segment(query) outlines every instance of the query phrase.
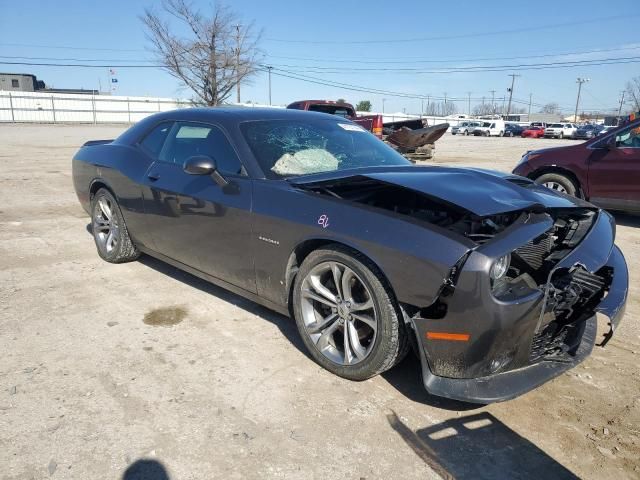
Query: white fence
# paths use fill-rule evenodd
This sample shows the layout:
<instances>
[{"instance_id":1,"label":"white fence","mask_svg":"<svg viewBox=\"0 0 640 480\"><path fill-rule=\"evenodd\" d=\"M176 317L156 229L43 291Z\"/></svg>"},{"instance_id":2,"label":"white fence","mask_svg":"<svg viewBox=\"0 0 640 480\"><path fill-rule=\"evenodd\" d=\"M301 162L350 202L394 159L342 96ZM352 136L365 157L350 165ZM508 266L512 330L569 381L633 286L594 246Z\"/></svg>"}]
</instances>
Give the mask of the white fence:
<instances>
[{"instance_id":1,"label":"white fence","mask_svg":"<svg viewBox=\"0 0 640 480\"><path fill-rule=\"evenodd\" d=\"M192 106L190 102L186 101L167 98L74 94L69 94L34 92L16 92L0 91L0 122L49 123L134 123L154 113Z\"/></svg>"}]
</instances>

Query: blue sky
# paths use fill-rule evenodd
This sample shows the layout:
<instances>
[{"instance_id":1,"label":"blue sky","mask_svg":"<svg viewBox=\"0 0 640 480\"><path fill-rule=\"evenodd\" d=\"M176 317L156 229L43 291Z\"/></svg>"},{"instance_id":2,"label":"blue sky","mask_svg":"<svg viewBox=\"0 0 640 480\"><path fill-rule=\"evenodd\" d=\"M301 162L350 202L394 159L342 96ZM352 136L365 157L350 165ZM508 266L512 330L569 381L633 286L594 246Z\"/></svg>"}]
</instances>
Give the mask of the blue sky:
<instances>
[{"instance_id":1,"label":"blue sky","mask_svg":"<svg viewBox=\"0 0 640 480\"><path fill-rule=\"evenodd\" d=\"M402 1L274 1L240 0L226 2L248 22L252 21L264 31L261 47L266 56L264 62L282 70L320 80L415 95L456 98L476 98L506 95L512 71L522 76L515 80L514 98L527 102L531 92L535 104L557 102L569 113L574 110L577 87L575 77L588 77L591 81L584 85L581 103L585 110L614 109L627 80L640 74L640 9L637 0L604 1L589 0L548 3L524 1L462 1L452 2ZM0 61L22 61L13 57L99 59L115 64L117 59L134 63L152 59L138 15L154 1L112 0L107 2L69 1L38 1L20 2L0 0ZM272 91L274 105L306 98L345 98L353 103L368 98L379 111L385 98L385 111L419 112L421 100L384 94L356 92L337 86L325 86L277 76L273 70ZM117 68L118 94L191 97L171 76L161 70ZM104 88L107 81L107 69L72 68L0 64L0 71L33 73L50 85L62 88L97 88L99 77ZM512 65L623 58L632 63L514 71ZM242 101L268 102L266 74L260 74L242 88ZM433 72L473 66L506 66L503 71L440 73ZM210 1L195 1L204 10L210 8ZM459 112L466 111L468 102L457 102Z\"/></svg>"}]
</instances>

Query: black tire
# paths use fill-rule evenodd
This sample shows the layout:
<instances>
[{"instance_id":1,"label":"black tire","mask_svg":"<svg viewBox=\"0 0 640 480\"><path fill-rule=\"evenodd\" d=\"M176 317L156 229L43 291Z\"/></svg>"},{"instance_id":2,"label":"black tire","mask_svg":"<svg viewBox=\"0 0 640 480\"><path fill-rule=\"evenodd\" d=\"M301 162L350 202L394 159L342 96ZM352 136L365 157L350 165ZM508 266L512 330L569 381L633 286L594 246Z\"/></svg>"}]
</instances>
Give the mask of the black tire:
<instances>
[{"instance_id":1,"label":"black tire","mask_svg":"<svg viewBox=\"0 0 640 480\"><path fill-rule=\"evenodd\" d=\"M464 135L467 136L469 135L469 131L466 129L465 128Z\"/></svg>"},{"instance_id":2,"label":"black tire","mask_svg":"<svg viewBox=\"0 0 640 480\"><path fill-rule=\"evenodd\" d=\"M304 344L315 361L330 372L347 379L359 381L368 379L393 367L405 357L410 347L406 326L392 290L376 266L363 255L342 246L331 246L311 252L303 262L295 278L292 297L294 314L297 327ZM307 333L302 312L302 288L304 280L313 268L326 262L337 262L348 267L355 272L371 292L375 311L378 318L378 330L371 350L367 357L353 365L343 365L334 362L322 354Z\"/></svg>"},{"instance_id":3,"label":"black tire","mask_svg":"<svg viewBox=\"0 0 640 480\"><path fill-rule=\"evenodd\" d=\"M140 253L130 238L123 216L116 200L109 190L101 187L92 198L91 205L92 232L98 253L103 260L112 263L120 263L129 262L135 260L139 257ZM101 206L101 202L105 202L111 214L111 221L106 221L107 216ZM108 241L108 232L112 232L114 237L116 237L115 241Z\"/></svg>"},{"instance_id":4,"label":"black tire","mask_svg":"<svg viewBox=\"0 0 640 480\"><path fill-rule=\"evenodd\" d=\"M561 139L563 139L564 138L564 134L565 133L561 132L558 138Z\"/></svg>"},{"instance_id":5,"label":"black tire","mask_svg":"<svg viewBox=\"0 0 640 480\"><path fill-rule=\"evenodd\" d=\"M501 137L505 136L504 135L504 132L502 131L500 131L498 136Z\"/></svg>"},{"instance_id":6,"label":"black tire","mask_svg":"<svg viewBox=\"0 0 640 480\"><path fill-rule=\"evenodd\" d=\"M567 194L574 196L577 196L578 188L574 182L568 177L562 174L558 173L548 173L540 176L535 179L535 182L539 184L554 183L560 185L565 189Z\"/></svg>"}]
</instances>

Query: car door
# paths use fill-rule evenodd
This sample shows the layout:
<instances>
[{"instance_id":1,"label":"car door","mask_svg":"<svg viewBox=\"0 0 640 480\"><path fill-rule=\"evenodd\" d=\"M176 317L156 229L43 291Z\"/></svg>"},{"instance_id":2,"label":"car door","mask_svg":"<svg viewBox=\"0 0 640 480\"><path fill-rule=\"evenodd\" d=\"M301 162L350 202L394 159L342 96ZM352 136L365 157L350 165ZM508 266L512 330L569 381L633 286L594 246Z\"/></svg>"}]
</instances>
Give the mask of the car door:
<instances>
[{"instance_id":1,"label":"car door","mask_svg":"<svg viewBox=\"0 0 640 480\"><path fill-rule=\"evenodd\" d=\"M626 210L640 210L640 124L637 123L619 131L615 135L615 143L610 142L612 136L607 136L589 148L593 149L589 159L589 192L591 201L606 208Z\"/></svg>"},{"instance_id":2,"label":"car door","mask_svg":"<svg viewBox=\"0 0 640 480\"><path fill-rule=\"evenodd\" d=\"M252 184L227 136L219 126L192 122L175 122L157 159L148 170L144 188L146 216L157 252L172 259L249 291L255 292L255 278L252 252L250 247L252 223L251 211L252 203ZM219 172L230 182L222 188L208 175L192 175L185 172L183 166L186 159L196 155L205 155L215 160Z\"/></svg>"}]
</instances>

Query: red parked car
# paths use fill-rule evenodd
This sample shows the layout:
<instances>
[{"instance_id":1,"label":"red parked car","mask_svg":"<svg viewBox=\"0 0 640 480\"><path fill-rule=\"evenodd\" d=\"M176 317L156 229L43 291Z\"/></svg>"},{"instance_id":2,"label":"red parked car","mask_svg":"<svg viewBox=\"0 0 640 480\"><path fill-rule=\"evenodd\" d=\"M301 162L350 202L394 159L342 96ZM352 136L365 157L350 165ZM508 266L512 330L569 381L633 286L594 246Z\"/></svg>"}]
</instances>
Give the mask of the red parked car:
<instances>
[{"instance_id":1,"label":"red parked car","mask_svg":"<svg viewBox=\"0 0 640 480\"><path fill-rule=\"evenodd\" d=\"M640 118L585 142L574 145L530 151L526 153L513 171L514 174L526 177L557 191L583 198L603 208L640 213Z\"/></svg>"},{"instance_id":2,"label":"red parked car","mask_svg":"<svg viewBox=\"0 0 640 480\"><path fill-rule=\"evenodd\" d=\"M543 127L533 126L534 127L529 127L522 132L521 137L526 138L526 137L537 138L542 138L544 135L545 130Z\"/></svg>"}]
</instances>

